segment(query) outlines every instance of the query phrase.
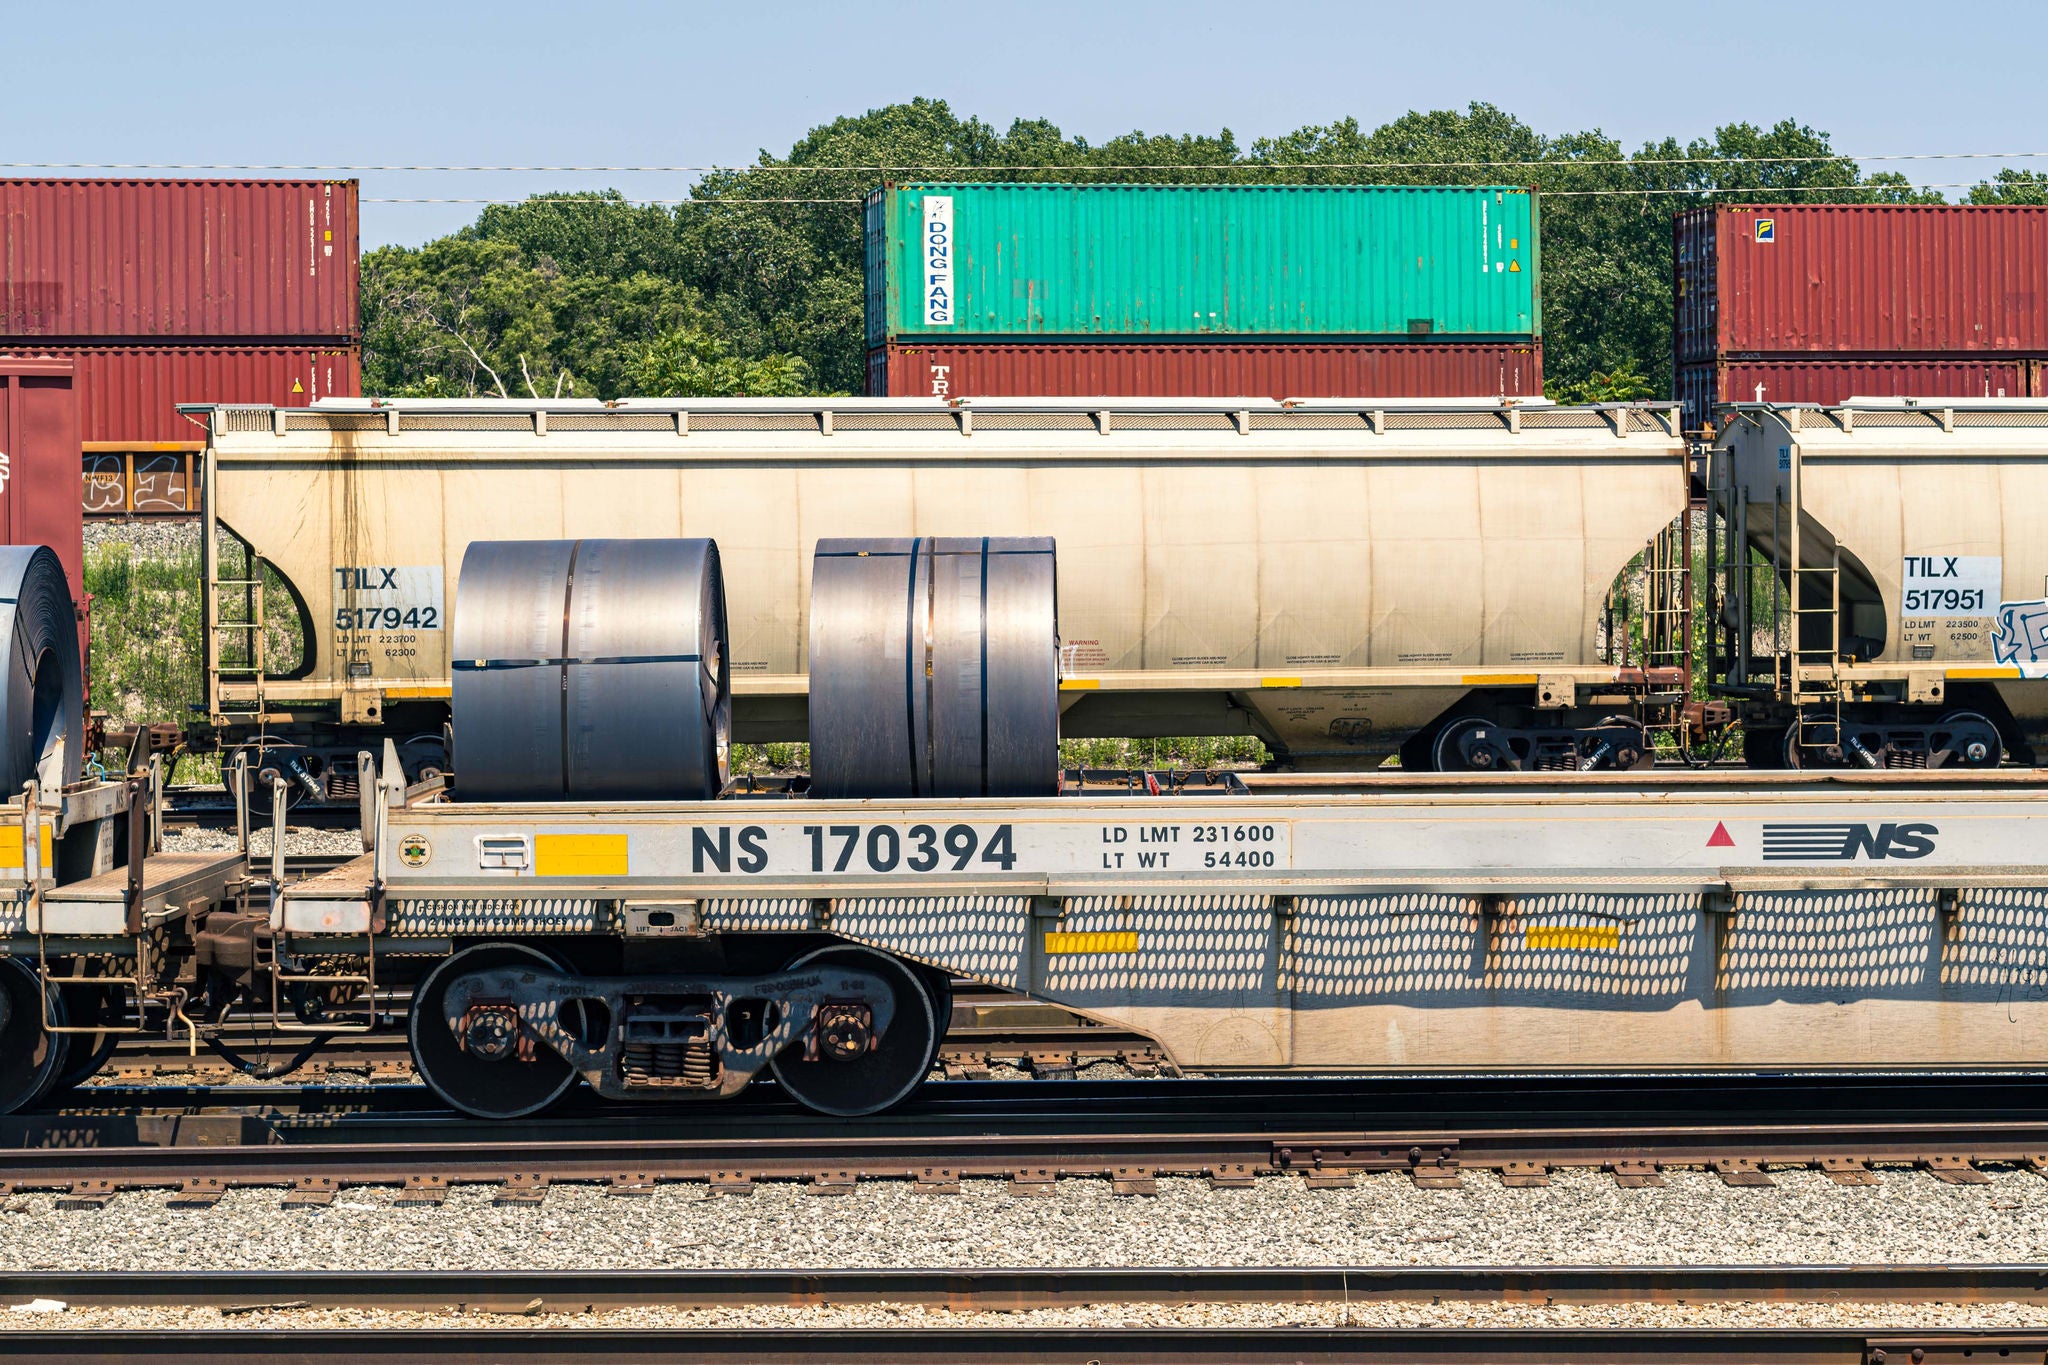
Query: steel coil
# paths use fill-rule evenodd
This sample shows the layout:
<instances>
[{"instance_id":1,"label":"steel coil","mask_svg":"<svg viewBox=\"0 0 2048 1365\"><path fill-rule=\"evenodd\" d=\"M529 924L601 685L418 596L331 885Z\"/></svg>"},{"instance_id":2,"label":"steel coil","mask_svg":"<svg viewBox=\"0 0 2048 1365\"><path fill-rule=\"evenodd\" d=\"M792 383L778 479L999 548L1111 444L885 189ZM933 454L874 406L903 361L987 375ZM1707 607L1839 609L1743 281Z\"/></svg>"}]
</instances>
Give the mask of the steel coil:
<instances>
[{"instance_id":1,"label":"steel coil","mask_svg":"<svg viewBox=\"0 0 2048 1365\"><path fill-rule=\"evenodd\" d=\"M46 546L0 545L0 611L4 611L8 638L5 685L0 690L0 796L11 796L33 777L47 793L79 780L83 760L83 686L77 618L65 572L56 554Z\"/></svg>"},{"instance_id":2,"label":"steel coil","mask_svg":"<svg viewBox=\"0 0 2048 1365\"><path fill-rule=\"evenodd\" d=\"M1054 541L1049 538L820 539L814 554L809 630L812 793L822 797L1009 797L1057 794L1058 786L1058 635Z\"/></svg>"},{"instance_id":3,"label":"steel coil","mask_svg":"<svg viewBox=\"0 0 2048 1365\"><path fill-rule=\"evenodd\" d=\"M472 542L463 560L452 627L452 719L456 794L478 800L613 799L711 799L725 782L730 726L724 590L716 544L704 539Z\"/></svg>"}]
</instances>

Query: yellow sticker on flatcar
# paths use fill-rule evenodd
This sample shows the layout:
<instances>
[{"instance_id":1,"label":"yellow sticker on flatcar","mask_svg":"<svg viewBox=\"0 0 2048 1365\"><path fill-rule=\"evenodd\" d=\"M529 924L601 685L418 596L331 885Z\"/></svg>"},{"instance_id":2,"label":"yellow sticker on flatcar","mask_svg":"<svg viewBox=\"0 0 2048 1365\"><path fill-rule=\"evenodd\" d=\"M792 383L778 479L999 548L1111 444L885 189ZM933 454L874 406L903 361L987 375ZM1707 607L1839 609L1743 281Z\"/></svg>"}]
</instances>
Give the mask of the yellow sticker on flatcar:
<instances>
[{"instance_id":1,"label":"yellow sticker on flatcar","mask_svg":"<svg viewBox=\"0 0 2048 1365\"><path fill-rule=\"evenodd\" d=\"M599 877L628 875L628 837L624 834L593 834L559 835L541 834L535 836L535 874L542 877Z\"/></svg>"},{"instance_id":2,"label":"yellow sticker on flatcar","mask_svg":"<svg viewBox=\"0 0 2048 1365\"><path fill-rule=\"evenodd\" d=\"M1619 925L1569 925L1529 926L1524 930L1525 944L1529 949L1598 950L1614 950L1620 945L1621 929Z\"/></svg>"},{"instance_id":3,"label":"yellow sticker on flatcar","mask_svg":"<svg viewBox=\"0 0 2048 1365\"><path fill-rule=\"evenodd\" d=\"M1135 953L1139 946L1139 934L1134 931L1105 931L1083 932L1047 931L1044 936L1045 950L1048 955L1120 953Z\"/></svg>"},{"instance_id":4,"label":"yellow sticker on flatcar","mask_svg":"<svg viewBox=\"0 0 2048 1365\"><path fill-rule=\"evenodd\" d=\"M23 829L19 823L0 824L0 868L20 869L24 866L23 851L24 844ZM47 873L53 861L51 831L49 825L43 823L39 828L39 865Z\"/></svg>"}]
</instances>

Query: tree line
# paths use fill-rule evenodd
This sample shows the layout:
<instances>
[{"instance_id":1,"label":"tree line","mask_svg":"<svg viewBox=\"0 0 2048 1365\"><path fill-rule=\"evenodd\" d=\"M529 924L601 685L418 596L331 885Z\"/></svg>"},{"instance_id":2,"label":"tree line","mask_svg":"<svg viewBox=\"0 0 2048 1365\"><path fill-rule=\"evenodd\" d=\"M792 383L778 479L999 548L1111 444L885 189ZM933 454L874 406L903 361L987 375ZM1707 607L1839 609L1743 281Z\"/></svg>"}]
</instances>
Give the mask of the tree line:
<instances>
[{"instance_id":1,"label":"tree line","mask_svg":"<svg viewBox=\"0 0 2048 1365\"><path fill-rule=\"evenodd\" d=\"M1015 120L1005 132L934 100L918 99L819 126L779 157L763 151L756 166L708 175L681 206L635 205L616 192L547 194L484 209L474 224L420 247L381 247L363 257L365 391L390 396L573 397L858 394L864 379L862 196L879 182L933 180L1308 184L1526 184L1541 193L1546 389L1567 402L1657 396L1671 392L1671 217L1683 209L1719 202L1942 203L1895 172L1869 173L1833 152L1829 134L1787 119L1767 128L1741 122L1685 142L1669 137L1629 151L1600 131L1546 135L1486 103L1458 111L1413 112L1369 131L1350 119L1239 145L1233 134L1127 134L1095 145L1044 120ZM2048 203L2048 175L2007 169L1969 191L1971 203Z\"/></svg>"}]
</instances>

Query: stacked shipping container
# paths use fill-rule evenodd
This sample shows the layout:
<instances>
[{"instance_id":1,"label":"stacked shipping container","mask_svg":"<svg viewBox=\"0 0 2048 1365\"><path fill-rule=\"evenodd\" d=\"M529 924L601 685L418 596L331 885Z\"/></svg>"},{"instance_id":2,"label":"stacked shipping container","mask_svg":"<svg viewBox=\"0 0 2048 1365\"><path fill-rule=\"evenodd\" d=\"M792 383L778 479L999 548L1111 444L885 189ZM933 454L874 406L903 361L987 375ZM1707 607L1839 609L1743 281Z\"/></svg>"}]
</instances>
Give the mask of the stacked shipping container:
<instances>
[{"instance_id":1,"label":"stacked shipping container","mask_svg":"<svg viewBox=\"0 0 2048 1365\"><path fill-rule=\"evenodd\" d=\"M2025 206L1796 205L1719 207L1680 214L1674 224L1675 377L1689 428L1704 428L1716 402L1765 401L1839 402L1853 396L2042 397L2048 350L2048 208Z\"/></svg>"},{"instance_id":2,"label":"stacked shipping container","mask_svg":"<svg viewBox=\"0 0 2048 1365\"><path fill-rule=\"evenodd\" d=\"M1156 185L930 184L882 187L868 197L866 220L867 392L879 396L1140 396L1380 397L1531 396L1542 393L1537 209L1532 193L1509 187L1200 187Z\"/></svg>"},{"instance_id":3,"label":"stacked shipping container","mask_svg":"<svg viewBox=\"0 0 2048 1365\"><path fill-rule=\"evenodd\" d=\"M178 403L213 401L305 405L324 396L355 396L360 392L359 197L354 181L88 180L0 180L0 354L68 357L75 364L85 462L84 500L92 512L185 511L192 495L186 456L203 443L203 433L175 410Z\"/></svg>"}]
</instances>

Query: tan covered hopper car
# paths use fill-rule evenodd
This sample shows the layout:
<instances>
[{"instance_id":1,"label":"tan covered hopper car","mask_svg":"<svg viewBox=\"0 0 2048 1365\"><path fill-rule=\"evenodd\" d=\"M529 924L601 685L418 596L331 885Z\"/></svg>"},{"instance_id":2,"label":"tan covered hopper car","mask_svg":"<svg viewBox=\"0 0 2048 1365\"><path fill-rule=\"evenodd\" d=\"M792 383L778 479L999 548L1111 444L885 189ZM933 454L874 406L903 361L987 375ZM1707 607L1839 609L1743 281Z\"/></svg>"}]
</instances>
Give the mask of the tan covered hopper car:
<instances>
[{"instance_id":1,"label":"tan covered hopper car","mask_svg":"<svg viewBox=\"0 0 2048 1365\"><path fill-rule=\"evenodd\" d=\"M1687 504L1686 450L1671 406L1229 400L699 400L617 402L339 401L309 410L210 406L203 490L208 547L217 525L243 540L296 598L302 658L255 657L247 566L208 558L206 710L230 740L287 735L330 757L352 754L373 732L438 735L449 687L447 614L464 548L474 539L709 535L721 546L730 603L735 739L756 742L805 738L807 581L814 542L836 536L1033 535L1057 540L1064 733L1071 737L1255 733L1294 761L1358 768L1408 746L1405 762L1450 766L1627 766L1643 753L1640 731L1601 722L1670 709L1683 683L1682 611L1616 626L1610 589ZM1675 602L1677 569L1651 578Z\"/></svg>"},{"instance_id":2,"label":"tan covered hopper car","mask_svg":"<svg viewBox=\"0 0 2048 1365\"><path fill-rule=\"evenodd\" d=\"M1995 766L2004 755L2035 762L2048 721L2048 403L2026 400L1860 398L1838 407L1750 404L1727 406L1707 471L1717 522L1741 533L1712 539L1712 671L1740 699L1751 762L1760 766Z\"/></svg>"}]
</instances>

